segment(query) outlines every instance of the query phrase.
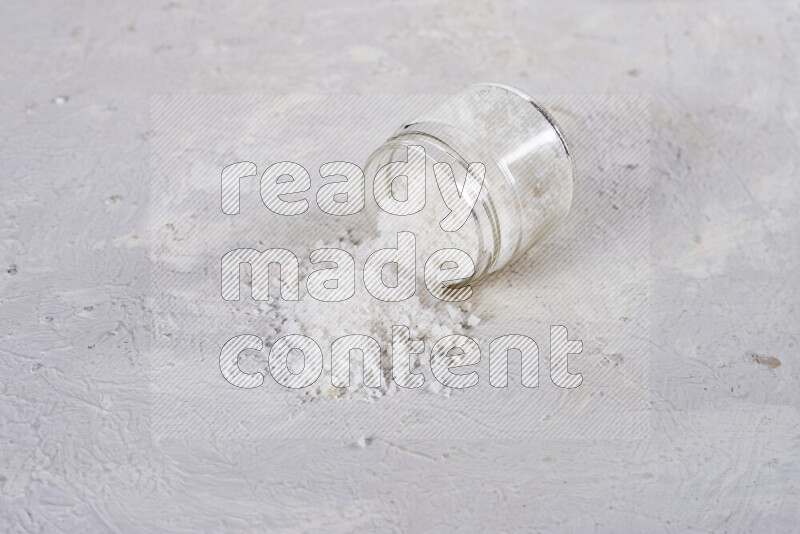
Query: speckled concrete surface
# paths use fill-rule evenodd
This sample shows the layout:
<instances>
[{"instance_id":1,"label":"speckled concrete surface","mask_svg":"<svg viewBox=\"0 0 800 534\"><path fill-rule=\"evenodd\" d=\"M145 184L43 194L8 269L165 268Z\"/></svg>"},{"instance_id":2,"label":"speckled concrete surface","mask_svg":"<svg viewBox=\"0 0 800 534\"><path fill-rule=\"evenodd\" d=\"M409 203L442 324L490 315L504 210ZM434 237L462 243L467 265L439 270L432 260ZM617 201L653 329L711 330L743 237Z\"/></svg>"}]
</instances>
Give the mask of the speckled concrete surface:
<instances>
[{"instance_id":1,"label":"speckled concrete surface","mask_svg":"<svg viewBox=\"0 0 800 534\"><path fill-rule=\"evenodd\" d=\"M565 3L481 2L258 3L237 0L218 5L185 2L119 3L8 1L3 8L0 120L2 162L0 312L0 531L11 532L186 532L246 529L258 531L652 531L797 532L800 516L800 402L798 350L800 283L800 180L798 174L798 51L800 11L796 2L569 2ZM149 98L157 93L447 93L478 80L497 80L540 93L649 93L653 117L652 262L652 438L643 441L431 442L153 442L149 422L147 255Z\"/></svg>"}]
</instances>

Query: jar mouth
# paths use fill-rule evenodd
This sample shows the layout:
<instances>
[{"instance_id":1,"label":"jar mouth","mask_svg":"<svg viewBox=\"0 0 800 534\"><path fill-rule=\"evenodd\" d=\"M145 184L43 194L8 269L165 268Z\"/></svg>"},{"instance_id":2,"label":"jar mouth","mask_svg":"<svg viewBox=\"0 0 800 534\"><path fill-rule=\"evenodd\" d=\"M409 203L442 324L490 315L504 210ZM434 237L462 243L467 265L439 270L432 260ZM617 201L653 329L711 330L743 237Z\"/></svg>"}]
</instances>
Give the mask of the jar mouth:
<instances>
[{"instance_id":1,"label":"jar mouth","mask_svg":"<svg viewBox=\"0 0 800 534\"><path fill-rule=\"evenodd\" d=\"M448 287L456 288L477 282L489 274L495 265L501 249L501 236L499 224L489 188L484 184L475 204L471 209L469 221L474 225L477 238L477 248L473 259L475 266L474 274L470 277L448 284ZM413 126L422 127L422 123L412 123L402 128L391 137L377 150L371 154L365 165L365 171L374 168L379 151L406 148L412 145L422 146L425 150L425 156L431 163L448 162L447 159L459 166L459 170L452 169L456 175L468 172L469 162L447 142L433 134L417 129L408 132L403 129Z\"/></svg>"},{"instance_id":2,"label":"jar mouth","mask_svg":"<svg viewBox=\"0 0 800 534\"><path fill-rule=\"evenodd\" d=\"M476 202L471 207L471 220L478 238L474 275L451 286L464 285L477 282L512 262L548 233L556 222L566 216L573 202L576 168L572 153L560 127L552 116L529 95L520 89L498 83L478 83L470 86L450 100L413 121L405 123L379 148L369 157L365 170L375 166L384 150L402 150L412 145L419 145L425 148L426 165L440 162L449 163L454 172L470 174L469 163L481 162L485 168L484 182Z\"/></svg>"}]
</instances>

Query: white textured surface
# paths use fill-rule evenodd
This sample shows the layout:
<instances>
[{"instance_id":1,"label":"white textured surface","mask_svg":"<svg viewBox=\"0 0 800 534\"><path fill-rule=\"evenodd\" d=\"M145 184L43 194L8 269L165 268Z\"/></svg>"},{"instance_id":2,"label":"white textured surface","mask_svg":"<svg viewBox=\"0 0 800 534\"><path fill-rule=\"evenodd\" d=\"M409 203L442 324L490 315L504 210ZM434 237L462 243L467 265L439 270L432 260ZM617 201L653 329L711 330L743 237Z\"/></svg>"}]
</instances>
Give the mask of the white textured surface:
<instances>
[{"instance_id":1,"label":"white textured surface","mask_svg":"<svg viewBox=\"0 0 800 534\"><path fill-rule=\"evenodd\" d=\"M800 513L800 407L798 336L800 290L797 61L800 15L796 2L630 2L546 4L458 2L312 4L308 2L262 3L235 0L218 7L189 3L5 2L0 23L3 59L0 113L3 172L0 295L0 531L136 532L221 531L239 527L262 531L447 530L478 531L796 531ZM650 390L654 411L652 439L638 442L398 443L365 440L361 442L152 443L149 430L146 290L149 96L154 93L231 92L449 93L479 79L502 81L538 93L651 93L653 124L653 363Z\"/></svg>"}]
</instances>

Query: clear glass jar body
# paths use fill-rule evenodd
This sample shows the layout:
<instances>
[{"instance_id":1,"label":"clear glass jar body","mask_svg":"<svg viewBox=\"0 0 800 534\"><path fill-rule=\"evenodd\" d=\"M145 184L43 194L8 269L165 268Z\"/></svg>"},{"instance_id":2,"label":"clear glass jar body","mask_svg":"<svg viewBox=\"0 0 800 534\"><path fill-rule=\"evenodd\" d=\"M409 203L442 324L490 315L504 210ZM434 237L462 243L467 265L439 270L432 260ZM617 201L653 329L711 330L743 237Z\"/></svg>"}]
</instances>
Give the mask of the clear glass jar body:
<instances>
[{"instance_id":1,"label":"clear glass jar body","mask_svg":"<svg viewBox=\"0 0 800 534\"><path fill-rule=\"evenodd\" d=\"M561 132L549 114L521 90L498 84L475 84L456 94L434 109L403 125L383 145L373 152L364 168L367 177L375 176L373 188L393 186L379 174L380 169L390 161L406 160L409 146L421 146L425 149L426 173L437 163L449 163L457 181L467 175L469 163L482 162L485 170L483 186L467 223L458 232L460 238L450 241L456 243L472 257L475 263L475 274L467 281L471 283L499 270L521 255L550 232L556 223L567 215L572 204L575 169L571 153Z\"/></svg>"}]
</instances>

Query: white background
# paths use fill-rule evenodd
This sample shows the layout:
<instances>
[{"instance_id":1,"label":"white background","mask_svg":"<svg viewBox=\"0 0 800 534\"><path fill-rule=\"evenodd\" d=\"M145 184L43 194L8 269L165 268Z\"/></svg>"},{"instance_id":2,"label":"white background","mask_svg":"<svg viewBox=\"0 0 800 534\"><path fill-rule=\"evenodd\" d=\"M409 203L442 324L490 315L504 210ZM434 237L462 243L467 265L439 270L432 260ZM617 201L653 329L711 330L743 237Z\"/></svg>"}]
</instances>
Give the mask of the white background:
<instances>
[{"instance_id":1,"label":"white background","mask_svg":"<svg viewBox=\"0 0 800 534\"><path fill-rule=\"evenodd\" d=\"M796 531L800 514L800 406L798 336L800 290L797 61L800 13L796 2L597 2L535 4L519 2L231 2L216 5L190 2L117 3L6 1L0 18L2 173L0 248L0 530L15 532L187 532L241 529L270 532L379 530L386 531ZM499 81L540 94L644 93L651 95L654 143L652 149L653 363L649 391L654 413L652 438L640 441L408 442L153 442L149 425L147 231L149 98L153 93L450 93L474 81Z\"/></svg>"}]
</instances>

